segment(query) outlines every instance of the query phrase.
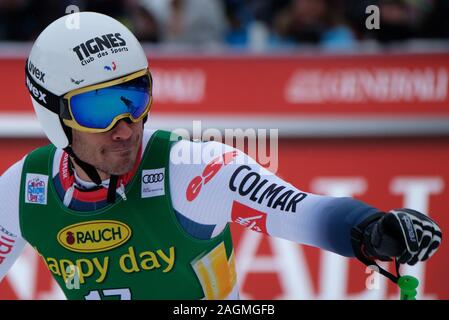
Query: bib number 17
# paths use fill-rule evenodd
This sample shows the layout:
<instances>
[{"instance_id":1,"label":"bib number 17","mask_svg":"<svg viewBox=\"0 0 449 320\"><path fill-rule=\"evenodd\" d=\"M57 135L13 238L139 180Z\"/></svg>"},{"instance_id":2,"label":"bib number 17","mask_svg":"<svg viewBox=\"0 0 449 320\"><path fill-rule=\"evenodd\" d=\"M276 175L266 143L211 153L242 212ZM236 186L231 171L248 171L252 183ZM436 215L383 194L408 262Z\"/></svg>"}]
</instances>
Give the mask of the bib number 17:
<instances>
[{"instance_id":1,"label":"bib number 17","mask_svg":"<svg viewBox=\"0 0 449 320\"><path fill-rule=\"evenodd\" d=\"M102 296L107 297L118 296L120 301L121 300L131 300L131 292L129 288L123 288L119 289L113 289L95 290L91 291L85 296L85 300L102 300Z\"/></svg>"}]
</instances>

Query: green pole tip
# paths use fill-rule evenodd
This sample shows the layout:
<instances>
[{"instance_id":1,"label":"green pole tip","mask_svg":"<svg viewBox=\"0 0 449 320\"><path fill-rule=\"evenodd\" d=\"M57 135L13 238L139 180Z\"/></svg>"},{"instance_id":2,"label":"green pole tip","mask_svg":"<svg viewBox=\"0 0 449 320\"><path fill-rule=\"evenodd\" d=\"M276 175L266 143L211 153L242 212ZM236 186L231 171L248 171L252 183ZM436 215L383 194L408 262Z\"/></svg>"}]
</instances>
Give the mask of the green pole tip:
<instances>
[{"instance_id":1,"label":"green pole tip","mask_svg":"<svg viewBox=\"0 0 449 320\"><path fill-rule=\"evenodd\" d=\"M417 290L416 290L419 284L419 280L416 278L412 276L401 276L398 281L398 285L400 289L400 299L403 300L416 300Z\"/></svg>"}]
</instances>

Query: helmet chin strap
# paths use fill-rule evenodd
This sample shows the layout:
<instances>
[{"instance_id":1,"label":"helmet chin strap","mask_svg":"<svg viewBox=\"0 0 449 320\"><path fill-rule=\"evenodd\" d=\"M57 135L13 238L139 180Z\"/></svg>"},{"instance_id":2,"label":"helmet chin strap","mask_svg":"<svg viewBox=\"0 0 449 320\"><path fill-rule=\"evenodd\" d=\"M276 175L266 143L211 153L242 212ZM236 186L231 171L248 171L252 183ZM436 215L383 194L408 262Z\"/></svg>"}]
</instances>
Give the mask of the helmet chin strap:
<instances>
[{"instance_id":1,"label":"helmet chin strap","mask_svg":"<svg viewBox=\"0 0 449 320\"><path fill-rule=\"evenodd\" d=\"M99 185L103 184L97 169L93 166L78 158L71 147L69 146L63 149L73 158L75 162L87 175L97 186L101 186ZM107 194L107 203L114 203L116 198L116 192L118 181L118 175L111 175Z\"/></svg>"},{"instance_id":2,"label":"helmet chin strap","mask_svg":"<svg viewBox=\"0 0 449 320\"><path fill-rule=\"evenodd\" d=\"M63 129L66 134L69 141L69 145L64 149L75 162L87 175L97 186L101 186L102 181L97 169L92 165L84 161L77 157L73 150L71 146L72 140L72 133L70 128L68 128L61 120L61 124ZM114 203L116 198L116 192L118 181L118 175L111 175L107 195L107 203Z\"/></svg>"},{"instance_id":3,"label":"helmet chin strap","mask_svg":"<svg viewBox=\"0 0 449 320\"><path fill-rule=\"evenodd\" d=\"M73 150L70 146L69 146L64 149L65 153L66 152L73 158L75 162L87 175L98 187L102 184L102 181L98 172L96 168L93 166L85 162L77 157Z\"/></svg>"}]
</instances>

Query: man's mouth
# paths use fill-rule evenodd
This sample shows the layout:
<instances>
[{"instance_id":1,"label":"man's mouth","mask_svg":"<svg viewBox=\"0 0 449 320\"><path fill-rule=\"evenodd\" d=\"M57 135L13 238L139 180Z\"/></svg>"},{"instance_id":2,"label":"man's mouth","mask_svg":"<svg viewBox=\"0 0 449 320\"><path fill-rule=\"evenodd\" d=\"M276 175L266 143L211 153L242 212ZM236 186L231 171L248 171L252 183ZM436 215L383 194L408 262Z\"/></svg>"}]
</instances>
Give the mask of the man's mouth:
<instances>
[{"instance_id":1,"label":"man's mouth","mask_svg":"<svg viewBox=\"0 0 449 320\"><path fill-rule=\"evenodd\" d=\"M122 153L129 152L133 149L130 147L129 148L113 149L109 150L109 152L118 153Z\"/></svg>"},{"instance_id":2,"label":"man's mouth","mask_svg":"<svg viewBox=\"0 0 449 320\"><path fill-rule=\"evenodd\" d=\"M132 145L128 145L130 146L122 146L115 148L108 149L108 152L115 153L121 153L130 152L132 151L134 146Z\"/></svg>"},{"instance_id":3,"label":"man's mouth","mask_svg":"<svg viewBox=\"0 0 449 320\"><path fill-rule=\"evenodd\" d=\"M121 152L132 151L135 146L133 143L121 143L107 149L109 153L110 152Z\"/></svg>"}]
</instances>

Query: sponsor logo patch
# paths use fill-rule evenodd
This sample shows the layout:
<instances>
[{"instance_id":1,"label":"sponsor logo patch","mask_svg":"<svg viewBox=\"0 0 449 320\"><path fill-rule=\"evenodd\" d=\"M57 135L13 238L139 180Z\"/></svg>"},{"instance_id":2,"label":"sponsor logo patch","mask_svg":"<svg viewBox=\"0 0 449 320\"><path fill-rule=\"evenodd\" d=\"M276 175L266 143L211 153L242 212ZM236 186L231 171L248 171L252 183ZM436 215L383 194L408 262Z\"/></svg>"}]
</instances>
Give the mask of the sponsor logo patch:
<instances>
[{"instance_id":1,"label":"sponsor logo patch","mask_svg":"<svg viewBox=\"0 0 449 320\"><path fill-rule=\"evenodd\" d=\"M65 248L71 251L86 253L107 251L120 246L127 242L131 236L132 232L128 225L118 221L108 220L98 220L96 221L85 222L71 225L59 231L57 238L58 242Z\"/></svg>"},{"instance_id":2,"label":"sponsor logo patch","mask_svg":"<svg viewBox=\"0 0 449 320\"><path fill-rule=\"evenodd\" d=\"M270 182L250 167L246 165L242 165L235 170L230 179L229 184L229 189L233 192L237 192L241 197L246 197L250 200L266 206L273 209L278 209L286 213L296 213L298 203L305 199L308 195L305 193L296 191L275 183Z\"/></svg>"},{"instance_id":3,"label":"sponsor logo patch","mask_svg":"<svg viewBox=\"0 0 449 320\"><path fill-rule=\"evenodd\" d=\"M112 66L106 65L104 66L104 70L111 71L115 71L117 67L116 63L113 61L111 65Z\"/></svg>"},{"instance_id":4,"label":"sponsor logo patch","mask_svg":"<svg viewBox=\"0 0 449 320\"><path fill-rule=\"evenodd\" d=\"M46 95L47 94L43 92L34 86L28 77L27 75L26 78L26 83L30 93L31 94L40 102L44 104L47 104Z\"/></svg>"},{"instance_id":5,"label":"sponsor logo patch","mask_svg":"<svg viewBox=\"0 0 449 320\"><path fill-rule=\"evenodd\" d=\"M110 33L106 34L92 38L78 45L72 49L83 66L88 64L96 59L100 59L104 57L109 55L128 51L126 41L122 37L121 33Z\"/></svg>"},{"instance_id":6,"label":"sponsor logo patch","mask_svg":"<svg viewBox=\"0 0 449 320\"><path fill-rule=\"evenodd\" d=\"M28 63L28 70L30 73L30 74L34 75L37 79L43 83L45 83L45 78L44 80L45 74L44 72L43 72L33 64L34 63L30 60Z\"/></svg>"},{"instance_id":7,"label":"sponsor logo patch","mask_svg":"<svg viewBox=\"0 0 449 320\"><path fill-rule=\"evenodd\" d=\"M0 233L0 266L6 259L9 253L10 254L12 252L14 244L15 244L15 239L14 239L11 237L5 235L1 235Z\"/></svg>"},{"instance_id":8,"label":"sponsor logo patch","mask_svg":"<svg viewBox=\"0 0 449 320\"><path fill-rule=\"evenodd\" d=\"M165 168L157 168L159 169L142 170L141 187L141 198L148 198L152 197L165 195Z\"/></svg>"},{"instance_id":9,"label":"sponsor logo patch","mask_svg":"<svg viewBox=\"0 0 449 320\"><path fill-rule=\"evenodd\" d=\"M84 79L76 80L72 78L71 77L71 82L76 84L77 85L78 85L83 82L84 82Z\"/></svg>"},{"instance_id":10,"label":"sponsor logo patch","mask_svg":"<svg viewBox=\"0 0 449 320\"><path fill-rule=\"evenodd\" d=\"M267 214L258 210L254 209L234 200L232 207L232 221L241 225L254 231L263 233L267 234L266 224Z\"/></svg>"},{"instance_id":11,"label":"sponsor logo patch","mask_svg":"<svg viewBox=\"0 0 449 320\"><path fill-rule=\"evenodd\" d=\"M46 205L47 203L48 179L48 175L44 175L31 173L27 173L26 180L26 184L25 201L26 203L39 204Z\"/></svg>"},{"instance_id":12,"label":"sponsor logo patch","mask_svg":"<svg viewBox=\"0 0 449 320\"><path fill-rule=\"evenodd\" d=\"M186 199L190 202L196 199L200 192L203 186L209 182L220 170L223 166L229 164L237 155L237 151L236 150L225 153L209 162L205 167L201 175L202 176L197 176L192 179L187 187L186 192Z\"/></svg>"}]
</instances>

